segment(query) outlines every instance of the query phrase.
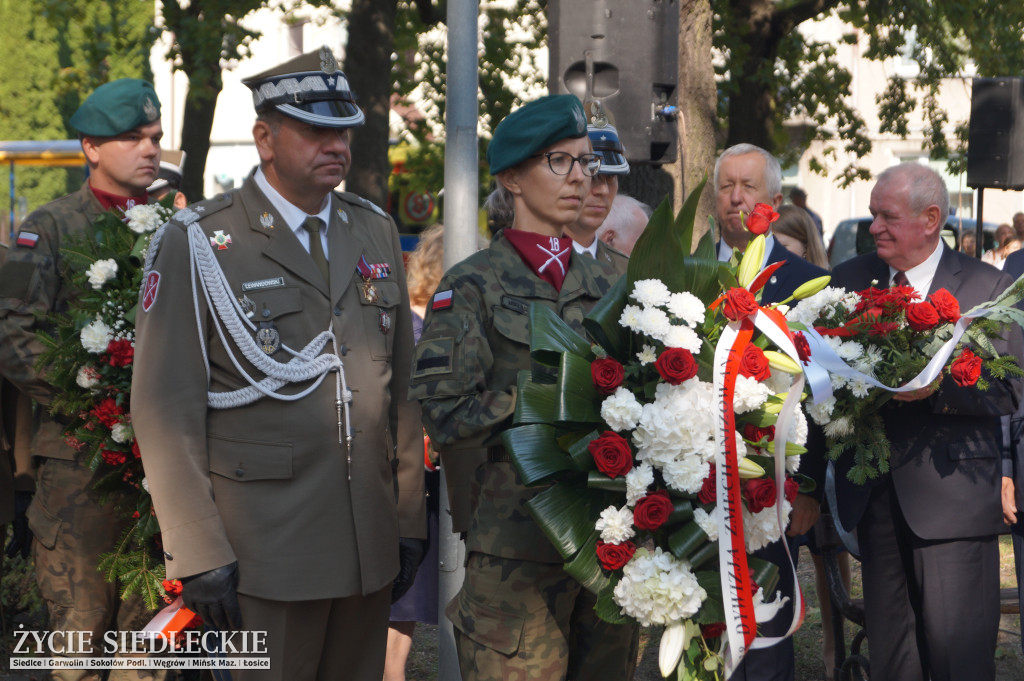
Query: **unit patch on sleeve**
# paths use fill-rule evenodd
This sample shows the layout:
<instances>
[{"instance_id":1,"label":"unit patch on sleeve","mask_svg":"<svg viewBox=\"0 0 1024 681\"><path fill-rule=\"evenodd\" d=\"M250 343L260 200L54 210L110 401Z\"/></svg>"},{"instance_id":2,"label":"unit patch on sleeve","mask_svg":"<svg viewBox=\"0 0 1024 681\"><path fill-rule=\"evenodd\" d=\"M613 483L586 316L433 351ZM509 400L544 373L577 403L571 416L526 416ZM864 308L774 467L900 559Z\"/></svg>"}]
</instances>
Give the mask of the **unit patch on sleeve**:
<instances>
[{"instance_id":1,"label":"unit patch on sleeve","mask_svg":"<svg viewBox=\"0 0 1024 681\"><path fill-rule=\"evenodd\" d=\"M141 301L142 303L143 311L148 312L156 302L160 277L160 272L153 270L147 275Z\"/></svg>"},{"instance_id":2,"label":"unit patch on sleeve","mask_svg":"<svg viewBox=\"0 0 1024 681\"><path fill-rule=\"evenodd\" d=\"M435 293L431 307L433 311L448 309L452 306L452 290L450 289L445 291Z\"/></svg>"}]
</instances>

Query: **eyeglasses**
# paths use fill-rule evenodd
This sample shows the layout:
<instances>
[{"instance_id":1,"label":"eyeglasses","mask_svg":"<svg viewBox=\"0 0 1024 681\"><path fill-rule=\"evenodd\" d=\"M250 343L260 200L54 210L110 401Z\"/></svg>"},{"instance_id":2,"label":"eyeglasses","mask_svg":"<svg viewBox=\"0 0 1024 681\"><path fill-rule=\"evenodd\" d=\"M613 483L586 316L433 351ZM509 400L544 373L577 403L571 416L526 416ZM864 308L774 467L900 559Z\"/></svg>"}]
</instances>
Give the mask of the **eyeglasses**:
<instances>
[{"instance_id":1,"label":"eyeglasses","mask_svg":"<svg viewBox=\"0 0 1024 681\"><path fill-rule=\"evenodd\" d=\"M582 173L588 177L593 177L598 174L602 160L600 156L592 153L584 154L576 157L567 152L561 151L534 154L528 158L546 157L550 169L555 175L565 176L570 174L575 163L579 162Z\"/></svg>"}]
</instances>

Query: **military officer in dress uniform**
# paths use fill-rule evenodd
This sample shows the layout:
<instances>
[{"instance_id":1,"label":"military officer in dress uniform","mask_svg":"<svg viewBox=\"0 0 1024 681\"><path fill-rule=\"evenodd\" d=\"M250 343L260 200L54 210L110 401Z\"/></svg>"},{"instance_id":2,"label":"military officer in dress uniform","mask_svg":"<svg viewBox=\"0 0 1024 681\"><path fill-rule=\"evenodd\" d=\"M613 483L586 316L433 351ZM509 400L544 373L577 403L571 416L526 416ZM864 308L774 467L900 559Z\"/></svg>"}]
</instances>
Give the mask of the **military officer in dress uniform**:
<instances>
[{"instance_id":1,"label":"military officer in dress uniform","mask_svg":"<svg viewBox=\"0 0 1024 681\"><path fill-rule=\"evenodd\" d=\"M182 578L184 602L217 629L267 630L270 671L233 671L234 679L342 679L379 681L383 674L390 600L411 583L426 541L419 406L406 398L413 344L408 296L397 228L381 209L353 194L334 192L350 167L349 130L365 120L326 46L243 82L251 88L258 117L252 131L261 162L240 188L182 210L158 232L149 251L139 305L131 414L162 533L168 577Z\"/></svg>"},{"instance_id":2,"label":"military officer in dress uniform","mask_svg":"<svg viewBox=\"0 0 1024 681\"><path fill-rule=\"evenodd\" d=\"M579 216L575 222L565 227L564 234L573 240L573 246L576 251L612 265L619 274L625 274L629 257L598 238L597 232L609 214L618 191L618 177L629 173L629 165L625 158L623 148L609 114L600 101L592 101L587 103L588 123L588 134L593 150L602 160L598 174L592 178L590 190L585 199Z\"/></svg>"},{"instance_id":3,"label":"military officer in dress uniform","mask_svg":"<svg viewBox=\"0 0 1024 681\"><path fill-rule=\"evenodd\" d=\"M112 550L127 525L109 498L102 502L93 488L94 474L75 449L64 444L64 426L51 418L46 407L53 398L54 389L34 366L44 347L35 334L45 328L45 315L67 312L75 294L61 276L61 247L65 238L83 233L103 211L125 208L149 201L146 189L156 177L160 159L160 102L150 82L125 78L100 85L83 103L69 121L78 132L91 174L78 191L42 206L26 218L0 272L0 372L38 404L31 450L38 463L35 494L26 516L34 537L33 550L37 582L48 607L50 631L92 631L92 641L100 641L107 629L132 630L142 628L150 617L137 597L121 603L117 585L107 583L97 567L101 555ZM54 670L52 679L100 679L100 674L87 670ZM113 670L110 679L138 678L138 671Z\"/></svg>"}]
</instances>

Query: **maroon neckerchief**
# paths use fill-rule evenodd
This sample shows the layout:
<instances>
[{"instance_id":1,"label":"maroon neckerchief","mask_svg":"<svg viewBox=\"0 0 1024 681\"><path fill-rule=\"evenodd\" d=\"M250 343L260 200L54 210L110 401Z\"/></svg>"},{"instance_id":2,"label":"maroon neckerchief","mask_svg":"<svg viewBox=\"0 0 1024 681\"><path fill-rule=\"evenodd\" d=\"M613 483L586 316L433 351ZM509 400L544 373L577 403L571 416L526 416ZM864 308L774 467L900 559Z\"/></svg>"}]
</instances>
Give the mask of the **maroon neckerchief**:
<instances>
[{"instance_id":1,"label":"maroon neckerchief","mask_svg":"<svg viewBox=\"0 0 1024 681\"><path fill-rule=\"evenodd\" d=\"M148 192L144 192L140 196L126 197L114 194L95 188L90 185L90 189L105 210L111 210L115 209L123 211L134 206L148 204Z\"/></svg>"},{"instance_id":2,"label":"maroon neckerchief","mask_svg":"<svg viewBox=\"0 0 1024 681\"><path fill-rule=\"evenodd\" d=\"M572 239L553 237L506 227L504 234L525 262L539 277L553 286L556 291L560 291L568 270L570 257L572 250Z\"/></svg>"}]
</instances>

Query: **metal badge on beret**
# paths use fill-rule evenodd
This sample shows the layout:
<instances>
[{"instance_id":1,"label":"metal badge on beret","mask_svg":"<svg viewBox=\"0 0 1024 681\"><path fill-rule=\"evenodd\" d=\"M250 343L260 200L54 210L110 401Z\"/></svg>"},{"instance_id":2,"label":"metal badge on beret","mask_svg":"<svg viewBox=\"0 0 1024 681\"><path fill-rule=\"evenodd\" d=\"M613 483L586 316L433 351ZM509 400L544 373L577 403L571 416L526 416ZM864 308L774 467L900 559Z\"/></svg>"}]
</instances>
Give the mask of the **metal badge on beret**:
<instances>
[{"instance_id":1,"label":"metal badge on beret","mask_svg":"<svg viewBox=\"0 0 1024 681\"><path fill-rule=\"evenodd\" d=\"M260 328L257 333L257 340L261 348L267 355L271 355L280 349L281 343L280 335L275 325L271 322L260 322Z\"/></svg>"}]
</instances>

